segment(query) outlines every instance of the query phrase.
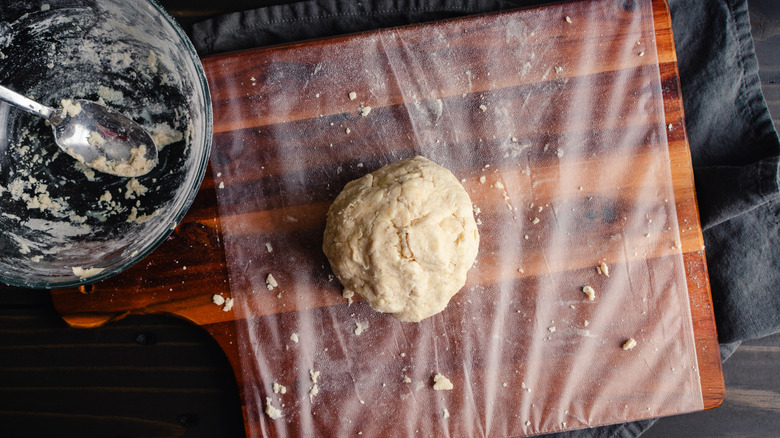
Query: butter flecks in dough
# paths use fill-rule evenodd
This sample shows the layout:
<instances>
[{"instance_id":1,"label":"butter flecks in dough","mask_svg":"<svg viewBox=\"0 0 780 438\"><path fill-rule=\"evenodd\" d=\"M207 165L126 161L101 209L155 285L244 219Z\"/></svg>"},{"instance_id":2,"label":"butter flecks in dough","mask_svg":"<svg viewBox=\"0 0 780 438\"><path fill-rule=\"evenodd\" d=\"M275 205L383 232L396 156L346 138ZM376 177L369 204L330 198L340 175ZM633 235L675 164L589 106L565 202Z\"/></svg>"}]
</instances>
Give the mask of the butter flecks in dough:
<instances>
[{"instance_id":1,"label":"butter flecks in dough","mask_svg":"<svg viewBox=\"0 0 780 438\"><path fill-rule=\"evenodd\" d=\"M419 156L388 165L347 184L328 211L323 247L333 270L344 287L345 293L354 291L364 297L374 310L393 314L398 320L416 322L441 312L452 298L465 284L467 272L476 258L479 241L471 200L462 185L450 171L423 157Z\"/></svg>"}]
</instances>

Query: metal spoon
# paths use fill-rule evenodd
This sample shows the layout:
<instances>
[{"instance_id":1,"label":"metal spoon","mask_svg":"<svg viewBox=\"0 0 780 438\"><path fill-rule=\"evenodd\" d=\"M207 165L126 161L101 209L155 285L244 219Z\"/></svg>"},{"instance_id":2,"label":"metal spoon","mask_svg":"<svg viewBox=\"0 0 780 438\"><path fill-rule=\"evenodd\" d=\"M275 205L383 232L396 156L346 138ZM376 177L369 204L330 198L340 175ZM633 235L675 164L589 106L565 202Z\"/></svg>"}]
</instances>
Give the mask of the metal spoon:
<instances>
[{"instance_id":1,"label":"metal spoon","mask_svg":"<svg viewBox=\"0 0 780 438\"><path fill-rule=\"evenodd\" d=\"M146 174L158 164L158 151L151 137L141 126L122 114L92 101L84 100L63 100L63 109L54 109L40 104L7 88L0 86L0 99L41 117L49 121L53 129L55 142L65 152L86 165L98 171L123 177L134 177Z\"/></svg>"}]
</instances>

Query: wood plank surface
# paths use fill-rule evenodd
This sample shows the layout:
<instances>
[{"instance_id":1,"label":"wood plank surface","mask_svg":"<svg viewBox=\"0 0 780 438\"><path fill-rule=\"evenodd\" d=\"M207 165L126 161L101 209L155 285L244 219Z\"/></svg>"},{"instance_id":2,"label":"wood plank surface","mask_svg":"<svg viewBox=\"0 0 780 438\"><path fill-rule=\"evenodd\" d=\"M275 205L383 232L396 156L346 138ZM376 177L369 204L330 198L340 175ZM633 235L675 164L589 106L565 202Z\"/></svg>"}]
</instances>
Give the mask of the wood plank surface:
<instances>
[{"instance_id":1,"label":"wood plank surface","mask_svg":"<svg viewBox=\"0 0 780 438\"><path fill-rule=\"evenodd\" d=\"M311 251L319 246L324 213L344 179L380 165L384 158L344 139L334 140L333 130L315 128L349 121L366 143L384 135L400 136L394 144L403 145L403 135L371 129L368 119L344 117L356 110L345 97L344 85L327 75L322 83L299 82L299 76L283 76L279 66L302 65L306 68L338 69L340 78L357 78L349 84L357 90L370 88L358 64L349 64L341 51L308 65L299 58L300 54L369 43L376 35L366 34L203 59L215 104L215 152L205 180L191 210L166 243L140 263L117 277L77 289L52 291L53 304L70 325L90 328L133 314L171 314L203 326L223 348L236 371L242 396L246 400L246 379L265 379L269 376L243 376L238 338L246 322L210 303L213 293L232 294L237 284L229 284L229 267L225 252L224 230L242 229L258 240L284 233L297 236L290 244L297 258L307 255L316 259L305 267L328 265L322 254ZM647 168L664 159L651 139L641 149L623 150L598 139L626 136L660 123L672 125L666 136L673 189L673 203L680 236L679 248L663 234L653 235L647 244L636 243L624 263L659 263L682 254L689 297L704 408L716 407L723 399L723 383L687 142L668 10L664 2L653 1L653 33L629 36L650 45L637 48L646 56L613 57L616 36L581 33L558 15L551 23L550 8L497 14L502 18L537 19L537 38L557 41L560 51L546 51L545 67L519 75L510 55L496 54L490 77L482 64L467 55L481 49L485 36L491 34L490 19L458 19L459 26L437 24L442 40L413 40L423 26L402 31L404 43L435 54L443 42L463 49L458 71L473 71L467 96L458 84L438 88L436 97L449 109L466 119L484 99L520 113L535 106L537 83L547 84L545 90L564 100L576 98L578 90L588 89L597 105L609 107L608 85L624 75L657 73L663 92L663 114L651 112L644 118L609 120L609 114L619 114L623 108L614 108L599 120L578 120L576 116L549 119L549 132L518 131L516 135L540 146L566 135L585 137L581 148L565 150L570 168L558 163L554 154L541 149L531 151L527 161L538 182L532 185L518 166L495 166L490 173L491 180L514 181L513 190L536 190L536 199L568 200L575 218L609 205L651 205L656 201L640 182L624 184L625 176L605 174L606 181L594 185L590 176L609 166L626 167L631 163ZM253 318L295 318L295 312L311 312L324 319L344 309L337 285L327 281L327 271L312 269L306 301L297 300L292 293L279 300L270 295L260 300ZM246 144L249 152L268 151L260 183L266 189L260 210L249 204L221 205L217 204L220 177L213 167L236 176L231 184L257 185L254 161L237 159L224 162L220 149L239 143ZM573 245L560 263L550 265L540 249L523 261L524 271L513 274L512 282L531 287L549 276L591 271L597 259L587 255L588 247ZM484 169L478 160L465 160L455 171L485 213L481 220L494 229L504 216L492 214L505 206L479 188ZM301 145L324 144L339 141L348 160L333 160L334 155L312 148L299 151L302 160L291 163L276 155L263 130L284 129L285 136L302 136ZM262 99L286 89L330 90L322 100L304 99L285 118L275 119L274 101ZM312 172L333 176L334 186L300 194L274 190L281 178ZM380 101L372 102L373 117L396 117L405 111L405 91L389 83ZM491 139L491 125L474 124L478 129L455 133L443 141L473 144L476 149L497 147L495 141L480 145L481 138ZM483 239L480 279L497 278L503 261L490 257L495 242ZM603 52L594 57L595 63L570 62L583 43L595 39L603 42ZM598 240L623 231L619 221L601 221L595 229L582 225ZM283 273L291 268L288 262L267 257L264 269ZM603 18L632 21L633 12L616 10ZM600 6L598 2L585 2L572 9L573 13ZM626 81L634 87L623 90L629 95L639 93L645 84ZM574 175L565 188L555 181L563 174ZM624 253L620 245L604 249L603 254ZM553 222L545 220L536 231L540 237ZM542 425L540 431L558 430L559 426ZM573 202L581 197L595 199L595 203ZM525 210L520 210L521 221L532 219ZM554 75L556 65L572 66ZM339 403L338 392L329 397L326 401ZM335 168L351 169L336 178ZM588 425L572 421L568 428ZM250 104L256 113L242 112ZM524 430L511 429L512 434L525 434ZM636 235L631 241L642 242L643 236ZM335 384L346 376L332 376ZM609 125L609 131L599 132L599 127ZM261 407L249 406L255 414ZM248 425L248 430L266 426ZM453 32L466 27L470 32Z\"/></svg>"}]
</instances>

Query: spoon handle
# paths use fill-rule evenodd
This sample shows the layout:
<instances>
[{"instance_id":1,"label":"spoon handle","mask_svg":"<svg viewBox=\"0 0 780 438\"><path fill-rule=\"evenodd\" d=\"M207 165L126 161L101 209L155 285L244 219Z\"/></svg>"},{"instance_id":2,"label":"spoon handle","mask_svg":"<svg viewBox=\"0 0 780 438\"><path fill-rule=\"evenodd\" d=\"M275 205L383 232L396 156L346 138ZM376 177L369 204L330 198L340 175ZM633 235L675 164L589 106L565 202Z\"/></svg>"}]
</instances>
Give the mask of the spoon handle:
<instances>
[{"instance_id":1,"label":"spoon handle","mask_svg":"<svg viewBox=\"0 0 780 438\"><path fill-rule=\"evenodd\" d=\"M0 100L7 102L29 112L40 116L49 121L55 111L51 108L40 104L28 98L5 87L0 84Z\"/></svg>"}]
</instances>

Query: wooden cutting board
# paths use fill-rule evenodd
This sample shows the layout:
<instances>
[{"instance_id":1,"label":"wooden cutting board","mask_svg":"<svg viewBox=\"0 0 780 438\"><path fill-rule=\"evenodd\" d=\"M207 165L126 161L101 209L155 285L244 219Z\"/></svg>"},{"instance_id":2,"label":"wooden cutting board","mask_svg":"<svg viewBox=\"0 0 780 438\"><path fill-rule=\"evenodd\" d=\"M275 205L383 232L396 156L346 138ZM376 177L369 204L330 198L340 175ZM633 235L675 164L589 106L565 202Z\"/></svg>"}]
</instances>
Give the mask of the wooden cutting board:
<instances>
[{"instance_id":1,"label":"wooden cutting board","mask_svg":"<svg viewBox=\"0 0 780 438\"><path fill-rule=\"evenodd\" d=\"M280 190L267 197L261 207L220 205L217 197L225 182L222 169L233 170L232 184L268 185L297 172L319 172L329 176L343 166L356 176L383 163L381 157L371 153L369 144L383 135L396 136L399 142L424 132L418 127L406 132L382 132L382 117L410 104L401 84L386 84L389 90L363 119L347 91L368 89L371 76L359 63L360 50L374 49L378 37L386 44L393 40L433 55L444 49L459 53L453 72L468 72L468 92L451 80L436 88L436 99L464 99L478 113L488 111L479 104L487 97L530 98L522 92L542 83L547 93L569 99L572 89L584 89L597 105L605 105L602 85L620 77L628 78L626 93L636 93L647 84L631 82L631 78L657 71L663 98L663 114L648 115L648 120L628 120L626 133L664 117L673 197L681 245L661 251L635 253L631 261L650 266L682 252L704 409L716 407L723 401L724 387L688 146L668 5L662 0L644 1L596 1L501 13L409 27L383 34L369 33L209 57L203 61L211 90L215 116L212 161L192 208L173 234L152 254L122 274L96 284L52 292L54 305L68 323L77 327L96 327L131 314L168 314L191 321L209 332L224 350L237 376L249 434L273 434L273 427L258 423L257 414L264 406L252 406L245 388L267 385L273 377L248 374L242 370L241 330L247 327L240 317L246 310L224 312L211 302L214 294L230 296L244 285L231 283L225 244L232 236L224 233L241 228L242 233L272 237L294 232L305 240L294 257L312 257L325 275L330 272L319 249L325 211L337 190L323 180L323 189L293 202ZM490 75L484 65L474 65L474 52L505 44L517 36L507 33L506 22L532 23L534 28L522 37L545 42L545 71L527 70L498 53ZM287 318L301 311L347 308L336 283L325 281L311 286L316 298L305 303L269 295L252 316ZM267 140L270 131L275 138L311 135L312 126L332 126L340 135L319 131L317 140L327 146L329 137L340 139L353 159L334 162L315 147L301 149L292 166ZM456 172L480 205L491 204L478 178L488 173L483 163L469 159ZM583 188L603 204L644 202L630 186L619 190L599 186ZM628 40L637 41L631 56L604 56L564 69L584 48L605 47L605 53ZM607 173L585 150L566 150L570 168L582 173ZM528 169L560 189L561 172L541 151ZM552 274L547 260L531 258L517 277L531 285ZM582 420L561 424L508 428L512 436L594 425ZM583 254L583 248L571 247L569 272L583 272L594 267L594 259ZM268 97L282 92L314 94L282 112L273 110L281 102ZM641 167L652 138L645 138L628 154L616 154L614 160L631 160ZM645 19L653 22L652 32L633 35L615 31L614 20L636 30L632 22ZM466 129L462 132L449 132L449 141L480 142L491 137ZM562 120L550 126L537 146L571 129L571 122ZM265 259L264 272L284 272L290 261ZM616 412L613 418L602 419L597 423L620 422L647 416ZM576 21L584 18L609 22L600 33L592 21L585 29ZM312 83L293 72L307 72L324 70L325 74ZM249 157L263 155L263 163L244 160L236 152L239 143ZM355 136L345 141L344 121L354 122ZM589 139L604 136L594 124ZM370 117L373 123L369 129L358 123ZM498 266L485 259L480 270ZM338 67L339 82L327 76ZM499 175L511 177L519 172L505 170ZM578 182L570 190L583 190ZM544 390L554 395L556 387ZM516 388L517 398L525 389ZM230 215L219 214L229 207Z\"/></svg>"}]
</instances>

